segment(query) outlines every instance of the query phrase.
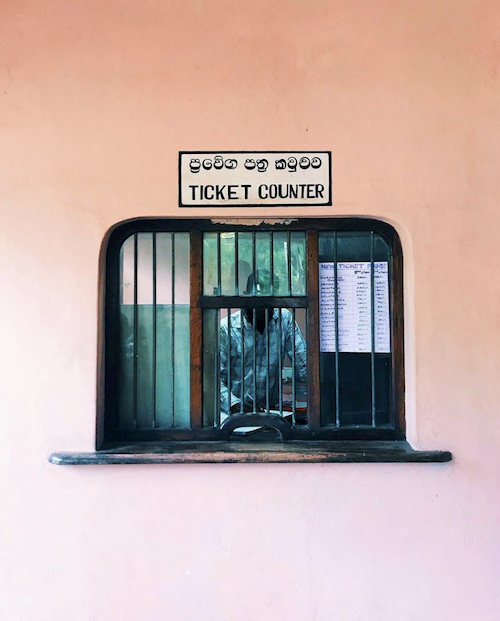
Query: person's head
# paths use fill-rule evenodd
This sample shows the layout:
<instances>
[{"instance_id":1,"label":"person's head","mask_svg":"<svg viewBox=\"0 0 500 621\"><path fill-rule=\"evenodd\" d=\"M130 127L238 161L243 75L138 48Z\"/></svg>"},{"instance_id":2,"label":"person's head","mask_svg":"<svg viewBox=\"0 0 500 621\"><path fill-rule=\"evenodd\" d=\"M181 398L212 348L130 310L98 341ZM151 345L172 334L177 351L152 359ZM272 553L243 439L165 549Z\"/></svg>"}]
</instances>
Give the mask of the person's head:
<instances>
[{"instance_id":1,"label":"person's head","mask_svg":"<svg viewBox=\"0 0 500 621\"><path fill-rule=\"evenodd\" d=\"M276 274L272 275L268 269L264 268L258 268L248 276L245 294L248 295L269 295L274 294L279 288L279 278ZM272 281L274 286L272 288Z\"/></svg>"},{"instance_id":2,"label":"person's head","mask_svg":"<svg viewBox=\"0 0 500 621\"><path fill-rule=\"evenodd\" d=\"M245 292L246 295L263 296L270 296L278 287L279 280L276 275L272 276L270 270L263 268L259 268L249 275ZM249 308L245 309L245 316L250 323L253 323L255 314L255 320L257 329L261 332L264 331L266 312L269 320L272 303L265 307L256 309ZM271 281L273 277L274 285L272 292Z\"/></svg>"}]
</instances>

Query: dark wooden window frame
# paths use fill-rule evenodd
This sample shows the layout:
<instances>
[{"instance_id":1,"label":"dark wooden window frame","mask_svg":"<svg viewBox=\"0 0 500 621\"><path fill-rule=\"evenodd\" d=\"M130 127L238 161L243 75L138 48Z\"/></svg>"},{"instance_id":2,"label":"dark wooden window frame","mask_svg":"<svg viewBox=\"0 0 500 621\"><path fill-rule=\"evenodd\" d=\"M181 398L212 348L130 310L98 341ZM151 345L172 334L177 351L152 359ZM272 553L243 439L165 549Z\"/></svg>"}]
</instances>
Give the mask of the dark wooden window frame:
<instances>
[{"instance_id":1,"label":"dark wooden window frame","mask_svg":"<svg viewBox=\"0 0 500 621\"><path fill-rule=\"evenodd\" d=\"M309 425L305 428L294 428L287 439L294 441L396 441L405 439L404 390L403 294L403 261L400 240L394 228L381 221L365 218L332 218L297 218L286 224L263 220L260 224L254 226L232 223L230 219L221 224L208 219L182 218L154 219L137 219L118 224L109 232L103 246L101 258L97 425L96 449L101 450L127 442L138 443L196 441L210 442L223 440L219 429L202 425L202 245L203 231L238 232L283 230L292 231L306 231L306 250L308 257L307 296L313 303L308 304L307 336L308 354ZM191 305L190 316L191 346L191 429L135 430L121 437L118 428L118 406L116 400L117 371L114 352L118 343L117 308L120 299L119 256L123 242L134 233L189 232L191 237L190 278ZM320 231L374 232L384 237L391 251L390 292L392 358L391 399L394 428L360 427L322 427L320 419L319 329L318 274L318 235Z\"/></svg>"}]
</instances>

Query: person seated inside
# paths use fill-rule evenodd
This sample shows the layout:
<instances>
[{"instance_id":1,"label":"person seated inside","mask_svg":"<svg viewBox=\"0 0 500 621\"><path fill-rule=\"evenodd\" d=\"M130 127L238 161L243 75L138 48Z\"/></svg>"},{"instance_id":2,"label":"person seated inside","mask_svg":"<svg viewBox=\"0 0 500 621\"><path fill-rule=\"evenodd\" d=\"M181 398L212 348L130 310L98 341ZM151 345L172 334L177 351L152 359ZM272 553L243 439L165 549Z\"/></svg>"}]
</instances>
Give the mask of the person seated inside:
<instances>
[{"instance_id":1,"label":"person seated inside","mask_svg":"<svg viewBox=\"0 0 500 621\"><path fill-rule=\"evenodd\" d=\"M239 309L221 320L220 329L220 396L221 420L231 414L268 412L279 409L280 393L282 389L282 380L280 376L286 356L295 360L295 380L303 382L307 377L307 366L306 343L299 326L294 320L292 312L286 308L278 309L272 307L272 297L268 307ZM245 295L251 295L271 291L271 273L265 269L258 269L248 277ZM278 290L277 275L274 275L274 288ZM259 300L265 300L265 296L259 295ZM228 385L229 376L231 385Z\"/></svg>"}]
</instances>

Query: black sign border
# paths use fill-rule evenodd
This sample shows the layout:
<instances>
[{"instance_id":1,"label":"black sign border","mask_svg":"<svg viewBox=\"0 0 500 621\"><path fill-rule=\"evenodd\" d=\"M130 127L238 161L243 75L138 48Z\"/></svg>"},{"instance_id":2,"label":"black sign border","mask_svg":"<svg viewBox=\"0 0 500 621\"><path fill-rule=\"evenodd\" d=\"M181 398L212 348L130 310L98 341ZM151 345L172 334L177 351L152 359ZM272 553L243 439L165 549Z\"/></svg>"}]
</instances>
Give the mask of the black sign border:
<instances>
[{"instance_id":1,"label":"black sign border","mask_svg":"<svg viewBox=\"0 0 500 621\"><path fill-rule=\"evenodd\" d=\"M228 150L212 151L201 151L179 151L178 162L178 199L180 208L220 208L224 209L229 208L263 207L267 208L292 207L301 207L332 206L332 151L313 150L307 151L281 151L277 150L257 151L232 151ZM328 190L329 194L328 198L328 202L315 203L277 204L262 203L248 204L208 205L203 203L191 204L187 205L182 203L182 179L181 175L182 155L191 155L195 154L212 155L226 154L231 154L293 154L308 154L315 153L328 155L328 167L329 177Z\"/></svg>"}]
</instances>

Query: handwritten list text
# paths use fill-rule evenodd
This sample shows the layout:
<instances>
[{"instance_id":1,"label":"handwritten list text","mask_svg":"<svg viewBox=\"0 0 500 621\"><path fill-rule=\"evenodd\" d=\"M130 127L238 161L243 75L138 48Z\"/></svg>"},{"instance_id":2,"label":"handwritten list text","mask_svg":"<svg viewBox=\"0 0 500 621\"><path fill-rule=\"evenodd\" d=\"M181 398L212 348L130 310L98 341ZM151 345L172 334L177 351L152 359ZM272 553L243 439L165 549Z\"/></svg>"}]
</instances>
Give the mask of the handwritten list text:
<instances>
[{"instance_id":1,"label":"handwritten list text","mask_svg":"<svg viewBox=\"0 0 500 621\"><path fill-rule=\"evenodd\" d=\"M372 329L371 266L370 262L337 262L337 278L338 336L339 352L370 352L372 348ZM336 352L335 287L335 266L333 262L324 262L319 264L320 270L320 351L325 352ZM375 353L390 353L388 262L374 262L374 319Z\"/></svg>"}]
</instances>

